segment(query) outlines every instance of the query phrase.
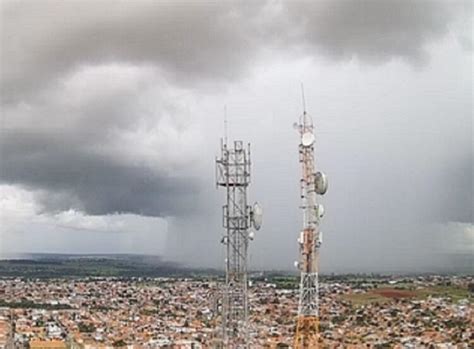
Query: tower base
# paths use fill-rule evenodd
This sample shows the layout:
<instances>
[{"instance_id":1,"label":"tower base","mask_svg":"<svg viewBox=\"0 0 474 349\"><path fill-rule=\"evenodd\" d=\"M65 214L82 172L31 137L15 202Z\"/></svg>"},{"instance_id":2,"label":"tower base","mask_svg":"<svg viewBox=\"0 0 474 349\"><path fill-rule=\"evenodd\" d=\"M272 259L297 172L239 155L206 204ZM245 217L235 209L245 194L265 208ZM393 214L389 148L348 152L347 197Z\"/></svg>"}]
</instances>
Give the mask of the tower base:
<instances>
[{"instance_id":1,"label":"tower base","mask_svg":"<svg viewBox=\"0 0 474 349\"><path fill-rule=\"evenodd\" d=\"M299 316L297 322L295 339L294 344L294 349L310 349L319 348L319 340L318 336L319 328L319 321L318 317L312 316Z\"/></svg>"}]
</instances>

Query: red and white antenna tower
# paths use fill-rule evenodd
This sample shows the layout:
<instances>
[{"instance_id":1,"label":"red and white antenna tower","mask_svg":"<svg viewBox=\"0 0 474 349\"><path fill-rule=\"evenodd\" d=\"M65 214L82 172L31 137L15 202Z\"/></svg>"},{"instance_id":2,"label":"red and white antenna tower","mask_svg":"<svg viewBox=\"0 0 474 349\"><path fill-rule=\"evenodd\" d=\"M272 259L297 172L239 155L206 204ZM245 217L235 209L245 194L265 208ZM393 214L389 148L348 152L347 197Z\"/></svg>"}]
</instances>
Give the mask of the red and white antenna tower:
<instances>
[{"instance_id":1,"label":"red and white antenna tower","mask_svg":"<svg viewBox=\"0 0 474 349\"><path fill-rule=\"evenodd\" d=\"M316 172L314 156L314 146L315 138L313 121L306 111L303 87L302 85L303 113L298 124L294 124L300 135L299 159L302 166L301 191L301 206L303 210L303 228L298 239L300 250L299 260L296 265L300 271L300 282L298 316L294 344L294 349L318 348L319 315L319 285L318 281L319 263L319 251L322 241L322 233L319 229L320 221L324 214L324 209L317 199L318 195L323 195L327 189L327 177L321 172Z\"/></svg>"}]
</instances>

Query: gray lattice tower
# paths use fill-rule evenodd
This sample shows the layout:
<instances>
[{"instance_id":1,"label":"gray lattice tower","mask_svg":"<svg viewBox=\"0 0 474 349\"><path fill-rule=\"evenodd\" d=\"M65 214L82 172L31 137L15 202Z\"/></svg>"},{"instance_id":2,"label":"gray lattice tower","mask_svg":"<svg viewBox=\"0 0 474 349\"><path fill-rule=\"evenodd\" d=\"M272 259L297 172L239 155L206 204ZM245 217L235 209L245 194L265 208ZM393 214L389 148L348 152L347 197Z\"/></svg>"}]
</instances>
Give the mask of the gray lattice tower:
<instances>
[{"instance_id":1,"label":"gray lattice tower","mask_svg":"<svg viewBox=\"0 0 474 349\"><path fill-rule=\"evenodd\" d=\"M247 251L250 238L249 231L252 220L252 209L247 202L247 189L250 183L250 145L245 148L242 141L235 141L232 148L223 142L221 146L221 156L216 161L217 185L226 188L226 203L223 207L223 226L226 230L222 242L226 247L226 278L222 298L222 343L225 348L248 348L248 305L247 282Z\"/></svg>"}]
</instances>

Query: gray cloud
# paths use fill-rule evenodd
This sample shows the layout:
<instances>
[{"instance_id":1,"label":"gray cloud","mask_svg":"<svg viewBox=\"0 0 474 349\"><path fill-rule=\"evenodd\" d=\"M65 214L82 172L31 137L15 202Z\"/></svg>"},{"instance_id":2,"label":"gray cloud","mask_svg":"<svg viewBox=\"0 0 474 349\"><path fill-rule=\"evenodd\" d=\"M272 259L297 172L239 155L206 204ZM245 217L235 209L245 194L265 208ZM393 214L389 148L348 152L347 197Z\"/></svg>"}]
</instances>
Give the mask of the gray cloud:
<instances>
[{"instance_id":1,"label":"gray cloud","mask_svg":"<svg viewBox=\"0 0 474 349\"><path fill-rule=\"evenodd\" d=\"M198 182L193 178L176 178L143 165L121 164L105 156L87 154L83 147L73 147L64 139L52 139L47 135L39 136L16 132L8 134L3 133L0 142L2 165L1 175L3 183L18 184L34 190L40 190L37 197L46 211L59 211L75 208L93 215L101 215L126 212L151 216L163 216L184 215L194 207L189 204L199 191Z\"/></svg>"},{"instance_id":2,"label":"gray cloud","mask_svg":"<svg viewBox=\"0 0 474 349\"><path fill-rule=\"evenodd\" d=\"M414 1L377 1L373 0L355 1L261 1L244 3L237 1L212 2L164 1L144 1L135 2L103 0L75 2L49 0L40 2L28 1L2 1L2 98L6 101L23 100L26 92L43 87L44 83L82 65L115 62L158 65L169 78L188 86L198 82L234 80L256 60L263 49L277 47L279 55L300 48L306 49L306 54L321 54L337 59L349 59L353 57L369 62L383 62L399 57L418 64L425 56L425 46L444 35L462 13L472 14L470 2ZM469 40L468 34L463 36L464 43Z\"/></svg>"},{"instance_id":3,"label":"gray cloud","mask_svg":"<svg viewBox=\"0 0 474 349\"><path fill-rule=\"evenodd\" d=\"M221 194L213 190L213 159L222 130L222 104L229 103L231 134L253 143L254 181L250 194L265 206L265 225L255 241L252 260L259 267L289 268L296 252L295 238L300 224L298 193L297 137L291 128L299 112L300 99L287 94L298 89L299 80L309 84L308 103L318 125L318 162L330 174L331 190L324 202L328 213L324 228L327 233L324 259L337 271L349 265L367 271L373 255L381 267L389 251L395 268L398 256L392 242L412 256L422 249L426 265L435 259L423 240L430 237L429 225L435 223L441 232L447 223L460 241L472 220L472 159L472 99L467 90L472 88L472 75L450 38L449 33L467 49L472 48L471 25L458 26L459 21L470 24L473 8L471 2L411 1L265 1L258 2L102 1L2 1L1 27L1 91L0 182L31 190L45 214L72 209L85 214L102 215L125 212L167 218L168 255L190 263L215 265L219 239ZM405 63L419 67L435 51L437 61L414 73ZM362 74L355 62L378 66ZM432 45L440 43L443 47L434 51ZM463 230L453 222L464 222Z\"/></svg>"},{"instance_id":4,"label":"gray cloud","mask_svg":"<svg viewBox=\"0 0 474 349\"><path fill-rule=\"evenodd\" d=\"M181 141L186 142L189 136L199 144L199 137L191 120L183 124L180 117L184 112L177 102L168 103L173 94L152 69L126 66L100 66L87 68L63 79L61 83L53 84L49 90L40 92L30 102L4 108L2 133L0 138L1 178L3 183L22 185L38 192L38 199L44 204L44 210L58 211L72 208L96 215L127 212L151 216L184 215L191 211L190 199L199 193L200 180L197 176L198 170L192 149L183 147ZM194 166L197 171L193 174L184 171L184 166ZM189 127L194 128L188 136Z\"/></svg>"},{"instance_id":5,"label":"gray cloud","mask_svg":"<svg viewBox=\"0 0 474 349\"><path fill-rule=\"evenodd\" d=\"M103 0L99 1L68 2L54 1L36 2L7 2L2 12L3 28L2 48L3 74L2 92L17 99L23 91L40 87L42 83L81 65L114 62L127 62L155 64L161 66L170 78L185 79L189 83L200 77L210 77L214 80L233 78L254 56L257 48L248 17L258 16L260 7L255 5L243 7L233 2L144 1L137 2Z\"/></svg>"},{"instance_id":6,"label":"gray cloud","mask_svg":"<svg viewBox=\"0 0 474 349\"><path fill-rule=\"evenodd\" d=\"M427 59L426 47L448 33L452 24L462 19L469 22L472 18L472 3L467 1L444 2L435 0L414 2L409 0L387 1L368 0L356 1L346 0L344 1L292 1L284 2L284 11L289 20L288 25L296 28L291 32L295 45L301 45L327 55L334 59L348 59L357 58L360 62L379 63L399 58L418 65ZM283 42L284 46L289 43Z\"/></svg>"}]
</instances>

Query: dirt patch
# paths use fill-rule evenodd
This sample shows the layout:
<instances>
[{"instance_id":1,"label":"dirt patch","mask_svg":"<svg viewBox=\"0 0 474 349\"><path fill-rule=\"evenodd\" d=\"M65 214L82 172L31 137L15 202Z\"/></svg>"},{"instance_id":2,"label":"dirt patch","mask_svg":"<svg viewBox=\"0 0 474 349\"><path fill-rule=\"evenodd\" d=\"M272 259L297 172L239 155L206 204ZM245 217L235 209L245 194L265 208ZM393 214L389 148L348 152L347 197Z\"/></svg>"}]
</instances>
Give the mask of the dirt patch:
<instances>
[{"instance_id":1,"label":"dirt patch","mask_svg":"<svg viewBox=\"0 0 474 349\"><path fill-rule=\"evenodd\" d=\"M379 288L381 289L376 289L372 291L372 293L388 298L396 298L394 299L403 298L411 298L417 296L417 293L414 291L389 288Z\"/></svg>"}]
</instances>

